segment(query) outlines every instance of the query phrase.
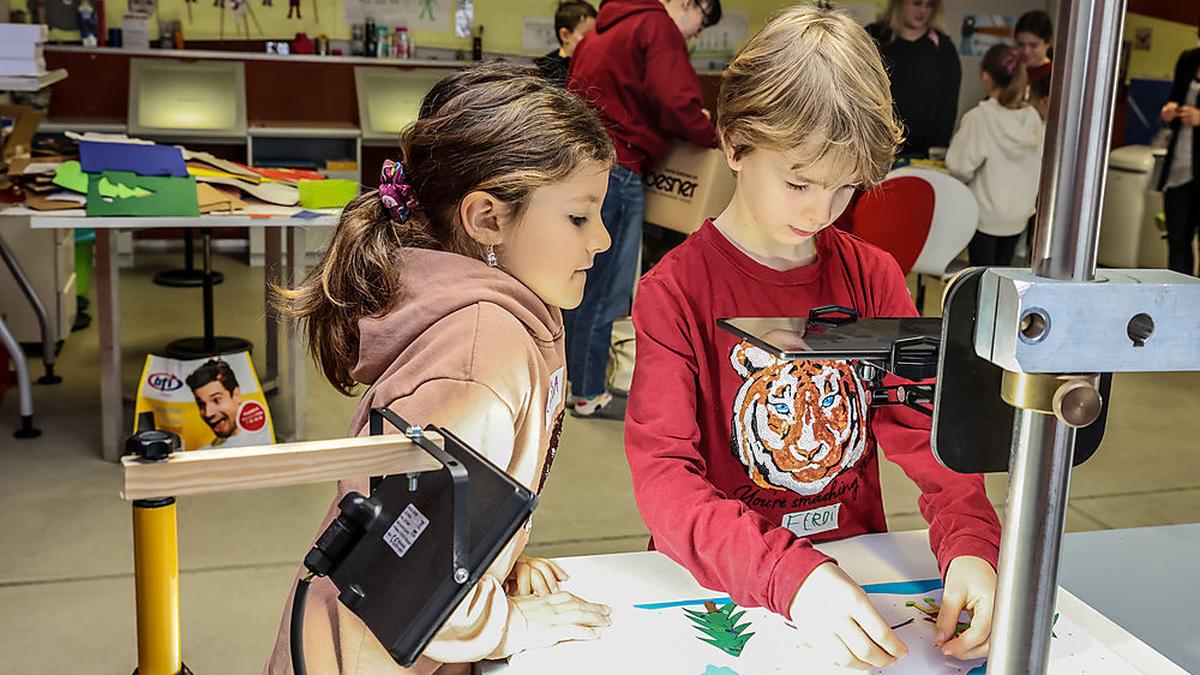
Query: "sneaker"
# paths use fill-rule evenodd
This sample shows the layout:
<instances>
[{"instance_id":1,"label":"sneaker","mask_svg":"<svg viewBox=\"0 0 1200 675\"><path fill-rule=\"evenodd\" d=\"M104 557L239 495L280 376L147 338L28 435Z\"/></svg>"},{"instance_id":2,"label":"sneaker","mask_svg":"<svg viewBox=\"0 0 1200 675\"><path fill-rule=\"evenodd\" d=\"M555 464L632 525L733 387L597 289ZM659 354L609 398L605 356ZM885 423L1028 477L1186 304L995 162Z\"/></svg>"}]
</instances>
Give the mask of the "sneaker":
<instances>
[{"instance_id":1,"label":"sneaker","mask_svg":"<svg viewBox=\"0 0 1200 675\"><path fill-rule=\"evenodd\" d=\"M572 407L571 414L575 417L597 419L624 420L626 408L626 399L616 399L607 392L598 396L587 399L577 400Z\"/></svg>"}]
</instances>

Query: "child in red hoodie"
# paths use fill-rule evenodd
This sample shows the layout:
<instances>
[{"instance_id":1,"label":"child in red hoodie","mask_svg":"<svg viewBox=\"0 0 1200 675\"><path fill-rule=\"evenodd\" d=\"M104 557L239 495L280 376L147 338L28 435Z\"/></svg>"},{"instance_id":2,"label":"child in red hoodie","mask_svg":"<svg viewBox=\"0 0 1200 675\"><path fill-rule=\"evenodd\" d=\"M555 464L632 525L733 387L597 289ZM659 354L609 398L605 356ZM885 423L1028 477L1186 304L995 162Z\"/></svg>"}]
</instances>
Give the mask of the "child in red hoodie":
<instances>
[{"instance_id":1,"label":"child in red hoodie","mask_svg":"<svg viewBox=\"0 0 1200 675\"><path fill-rule=\"evenodd\" d=\"M959 475L941 466L930 452L930 419L900 407L870 408L867 391L848 362L784 362L716 327L716 319L734 317L805 317L813 307L832 304L855 308L862 317L917 316L899 267L887 253L829 225L842 213L853 193L882 179L903 136L890 101L887 75L866 32L843 13L799 5L783 11L749 42L725 73L718 105L718 130L737 183L729 208L673 251L642 279L633 311L637 357L626 423L626 449L637 501L657 549L687 568L702 585L727 592L741 606L763 606L794 621L811 644L834 662L854 668L886 667L908 651L853 581L811 543L887 530L880 488L877 446L922 489L917 505L930 524L930 542L945 580L944 605L937 624L942 652L964 660L987 653L999 542L999 523L980 476ZM971 628L955 638L956 621L964 609L972 615Z\"/></svg>"},{"instance_id":2,"label":"child in red hoodie","mask_svg":"<svg viewBox=\"0 0 1200 675\"><path fill-rule=\"evenodd\" d=\"M608 192L602 207L602 218L612 237L612 249L597 257L589 274L582 305L565 314L568 364L575 415L622 418L623 410L604 389L613 318L627 314L637 271L644 209L642 175L668 153L674 138L684 139L697 146L715 148L719 144L713 124L703 108L700 82L690 63L686 41L720 20L720 0L607 0L601 4L595 28L576 48L568 77L568 88L595 105L616 148L619 165L610 172Z\"/></svg>"}]
</instances>

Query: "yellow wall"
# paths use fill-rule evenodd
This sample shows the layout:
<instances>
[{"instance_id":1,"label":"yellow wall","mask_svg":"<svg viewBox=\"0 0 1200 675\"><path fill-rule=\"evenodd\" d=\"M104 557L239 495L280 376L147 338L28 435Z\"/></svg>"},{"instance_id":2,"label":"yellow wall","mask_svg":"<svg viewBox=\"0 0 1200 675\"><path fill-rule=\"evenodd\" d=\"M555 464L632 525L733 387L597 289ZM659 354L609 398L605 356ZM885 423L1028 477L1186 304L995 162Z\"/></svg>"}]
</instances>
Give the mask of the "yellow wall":
<instances>
[{"instance_id":1,"label":"yellow wall","mask_svg":"<svg viewBox=\"0 0 1200 675\"><path fill-rule=\"evenodd\" d=\"M1196 47L1198 43L1197 31L1196 27L1132 13L1126 15L1124 38L1133 44L1137 28L1148 27L1152 29L1151 50L1131 50L1129 64L1129 78L1173 79L1176 61L1182 52Z\"/></svg>"},{"instance_id":2,"label":"yellow wall","mask_svg":"<svg viewBox=\"0 0 1200 675\"><path fill-rule=\"evenodd\" d=\"M182 24L185 40L292 38L296 32L304 32L313 38L322 34L337 39L349 39L350 27L344 22L342 0L300 0L304 19L287 19L288 0L271 0L274 6L264 7L261 0L250 0L249 8L254 18L247 15L245 25L237 22L226 11L223 32L221 26L221 10L213 6L214 0L199 0L191 5L191 19L184 0L159 0L156 21L180 20ZM491 52L520 53L523 22L524 17L550 17L557 5L556 0L475 0L475 22L485 27L484 49ZM786 0L723 0L724 11L744 11L749 15L751 32L761 26L774 11L791 3ZM470 40L457 38L452 33L451 15L447 15L446 31L414 31L412 37L415 45L448 48L470 48ZM127 5L126 0L110 0L105 4L109 27L119 27ZM454 7L454 0L442 0L446 6ZM151 30L157 36L157 25Z\"/></svg>"}]
</instances>

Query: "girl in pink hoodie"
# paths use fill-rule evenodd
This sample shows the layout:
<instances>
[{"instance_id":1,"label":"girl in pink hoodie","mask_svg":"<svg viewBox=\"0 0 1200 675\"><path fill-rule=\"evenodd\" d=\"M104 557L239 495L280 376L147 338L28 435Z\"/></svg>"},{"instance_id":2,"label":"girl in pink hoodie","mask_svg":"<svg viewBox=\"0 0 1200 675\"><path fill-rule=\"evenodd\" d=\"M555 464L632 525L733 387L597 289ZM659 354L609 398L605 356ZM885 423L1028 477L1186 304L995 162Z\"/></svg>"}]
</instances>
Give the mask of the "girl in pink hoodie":
<instances>
[{"instance_id":1,"label":"girl in pink hoodie","mask_svg":"<svg viewBox=\"0 0 1200 675\"><path fill-rule=\"evenodd\" d=\"M561 426L565 382L561 309L578 306L592 259L611 244L599 214L615 155L604 128L583 101L515 65L489 64L453 74L435 86L424 99L418 120L402 134L399 163L385 162L379 189L364 193L345 208L326 256L296 291L280 291L282 311L305 323L311 351L330 383L349 396L360 385L367 385L349 432L364 435L368 410L384 405L414 423L443 425L535 492L541 488L553 461ZM337 591L328 579L314 579L308 598L303 637L308 669L314 673L468 672L470 663L569 640L597 638L597 628L608 624L609 609L557 590L564 573L554 563L521 555L529 534L522 529L457 608L410 672L399 667L357 617L336 601ZM290 674L288 606L266 674ZM337 514L337 502L349 491L369 492L368 477L341 482L325 524Z\"/></svg>"}]
</instances>

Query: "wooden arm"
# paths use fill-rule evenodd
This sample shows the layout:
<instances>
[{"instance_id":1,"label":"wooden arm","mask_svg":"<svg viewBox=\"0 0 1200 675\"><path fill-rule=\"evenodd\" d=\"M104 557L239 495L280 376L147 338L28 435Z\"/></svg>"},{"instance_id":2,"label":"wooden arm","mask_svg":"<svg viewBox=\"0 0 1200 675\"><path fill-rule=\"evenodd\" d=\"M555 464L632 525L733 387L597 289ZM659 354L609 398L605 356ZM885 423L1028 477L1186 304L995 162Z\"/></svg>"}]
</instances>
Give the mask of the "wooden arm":
<instances>
[{"instance_id":1,"label":"wooden arm","mask_svg":"<svg viewBox=\"0 0 1200 675\"><path fill-rule=\"evenodd\" d=\"M148 462L132 456L122 457L123 473L122 497L128 501L194 494L256 489L360 477L427 471L442 468L440 463L404 435L387 435L181 452L177 452L161 462ZM444 447L444 438L436 432L426 431L425 436L440 447Z\"/></svg>"}]
</instances>

